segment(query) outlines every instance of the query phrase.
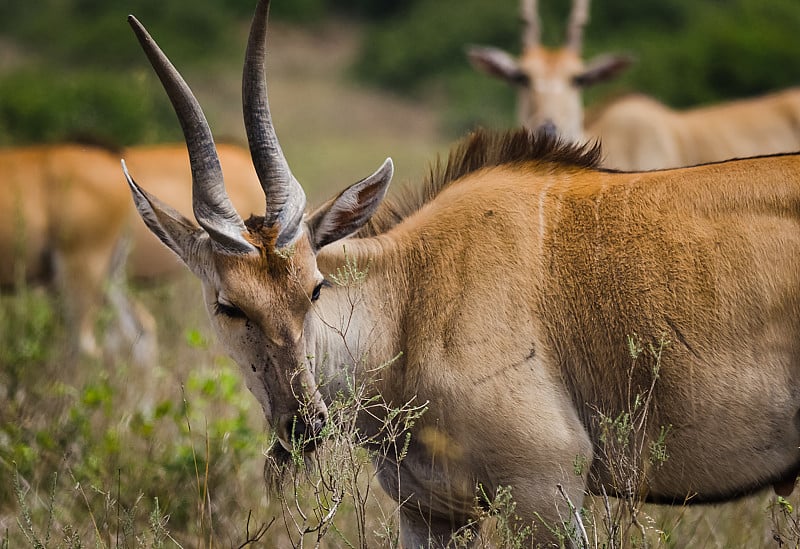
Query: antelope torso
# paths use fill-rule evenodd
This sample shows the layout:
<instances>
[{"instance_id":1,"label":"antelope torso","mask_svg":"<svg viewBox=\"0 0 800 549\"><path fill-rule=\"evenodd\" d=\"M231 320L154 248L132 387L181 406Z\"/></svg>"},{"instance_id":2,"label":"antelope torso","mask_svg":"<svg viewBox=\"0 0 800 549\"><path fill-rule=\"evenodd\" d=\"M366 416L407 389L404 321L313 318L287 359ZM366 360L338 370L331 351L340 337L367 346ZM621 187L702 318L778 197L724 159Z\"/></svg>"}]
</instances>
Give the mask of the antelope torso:
<instances>
[{"instance_id":1,"label":"antelope torso","mask_svg":"<svg viewBox=\"0 0 800 549\"><path fill-rule=\"evenodd\" d=\"M439 460L451 475L462 472L460 501L471 496L474 483L495 487L516 480L516 470L488 465L512 462L519 453L537 464L552 454L591 457L598 411L612 417L626 411L629 382L640 392L650 384L652 360L645 357L633 373L625 337L636 335L648 342L670 341L661 362L651 436L663 426L671 426L670 459L650 480L649 498L680 500L690 494L714 501L781 477L800 466L800 438L795 419L800 406L797 378L800 367L800 185L790 177L800 166L796 155L693 168L680 173L621 174L569 169L554 173L545 166L489 168L466 177L382 238L393 242L392 247L351 239L344 246L369 267L378 301L391 312L372 328L392 333L394 345L380 353L381 360L400 355L382 374L378 389L393 402L429 401L431 425L423 418L420 424L422 463ZM436 434L436 448L426 455L424 439ZM751 173L758 173L764 184L754 185ZM755 461L763 465L757 469L742 466ZM777 440L785 450L773 452Z\"/></svg>"},{"instance_id":2,"label":"antelope torso","mask_svg":"<svg viewBox=\"0 0 800 549\"><path fill-rule=\"evenodd\" d=\"M642 170L671 168L769 154L794 152L800 149L800 132L797 127L800 116L800 90L792 89L761 97L729 102L681 111L671 109L653 99L639 95L623 98L605 108L587 128L587 137L601 139L605 153L604 165L610 168L628 170Z\"/></svg>"}]
</instances>

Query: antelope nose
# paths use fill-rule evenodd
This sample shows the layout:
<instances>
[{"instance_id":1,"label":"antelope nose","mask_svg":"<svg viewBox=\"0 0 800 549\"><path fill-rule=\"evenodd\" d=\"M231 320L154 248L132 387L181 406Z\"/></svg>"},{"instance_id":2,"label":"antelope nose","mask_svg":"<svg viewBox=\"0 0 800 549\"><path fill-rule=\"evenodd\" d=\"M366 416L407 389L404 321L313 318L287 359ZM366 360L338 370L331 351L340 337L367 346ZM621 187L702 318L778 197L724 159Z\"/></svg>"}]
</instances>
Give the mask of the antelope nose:
<instances>
[{"instance_id":1,"label":"antelope nose","mask_svg":"<svg viewBox=\"0 0 800 549\"><path fill-rule=\"evenodd\" d=\"M324 412L319 412L312 417L295 416L290 419L285 432L290 433L293 445L298 445L306 451L310 451L316 448L317 444L320 442L319 438L327 422L327 416Z\"/></svg>"},{"instance_id":2,"label":"antelope nose","mask_svg":"<svg viewBox=\"0 0 800 549\"><path fill-rule=\"evenodd\" d=\"M536 131L546 135L550 137L558 137L558 129L554 122L550 119L546 119L544 122L537 127Z\"/></svg>"}]
</instances>

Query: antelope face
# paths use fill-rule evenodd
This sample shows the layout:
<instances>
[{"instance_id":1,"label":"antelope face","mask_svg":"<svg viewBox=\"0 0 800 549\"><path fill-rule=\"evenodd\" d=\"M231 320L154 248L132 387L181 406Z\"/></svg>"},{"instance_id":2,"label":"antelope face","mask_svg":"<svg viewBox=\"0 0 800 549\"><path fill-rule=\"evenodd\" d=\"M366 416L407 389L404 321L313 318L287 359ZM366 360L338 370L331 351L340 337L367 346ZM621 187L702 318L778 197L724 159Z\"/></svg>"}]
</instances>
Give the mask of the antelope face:
<instances>
[{"instance_id":1,"label":"antelope face","mask_svg":"<svg viewBox=\"0 0 800 549\"><path fill-rule=\"evenodd\" d=\"M583 113L581 93L582 88L614 77L632 63L631 57L618 55L602 55L585 64L581 57L583 29L589 18L589 0L574 0L566 34L568 39L563 47L552 49L541 46L540 27L536 0L522 0L521 15L525 26L523 34L523 53L518 59L503 50L492 47L470 47L467 52L469 60L477 70L502 79L520 88L518 112L519 123L531 129L553 125L563 137L575 141L581 140L583 135Z\"/></svg>"},{"instance_id":2,"label":"antelope face","mask_svg":"<svg viewBox=\"0 0 800 549\"><path fill-rule=\"evenodd\" d=\"M306 358L304 328L314 302L320 295L324 281L315 261L318 249L347 236L367 222L384 197L394 169L389 158L374 174L349 187L309 216L304 217L306 198L302 188L292 174L283 155L273 127L266 92L265 68L268 0L260 0L254 17L244 65L243 94L245 125L254 166L265 195L266 205L264 217L252 217L245 223L233 207L226 193L216 148L203 112L187 84L138 21L132 16L128 19L170 98L184 132L192 170L194 223L140 187L122 166L140 216L153 233L176 254L202 282L205 303L214 328L225 349L241 368L248 386L259 401L283 448L313 451L327 418L327 408L319 393L314 374Z\"/></svg>"},{"instance_id":3,"label":"antelope face","mask_svg":"<svg viewBox=\"0 0 800 549\"><path fill-rule=\"evenodd\" d=\"M256 229L247 236L256 242L257 253L243 255L213 254L212 275L203 277L204 299L213 327L225 350L240 366L248 387L260 403L268 420L281 443L288 450L300 444L311 450L327 418L327 409L318 392L313 372L307 362L303 336L305 318L321 291L324 280L316 265L315 255L306 234L284 249L275 249L274 241L264 240Z\"/></svg>"},{"instance_id":4,"label":"antelope face","mask_svg":"<svg viewBox=\"0 0 800 549\"><path fill-rule=\"evenodd\" d=\"M568 49L552 50L538 47L525 51L518 61L519 76L518 81L521 87L519 102L519 119L524 126L534 129L547 124L554 124L560 133L574 140L580 138L582 127L582 103L579 86L575 83L585 70L582 60L574 51Z\"/></svg>"}]
</instances>

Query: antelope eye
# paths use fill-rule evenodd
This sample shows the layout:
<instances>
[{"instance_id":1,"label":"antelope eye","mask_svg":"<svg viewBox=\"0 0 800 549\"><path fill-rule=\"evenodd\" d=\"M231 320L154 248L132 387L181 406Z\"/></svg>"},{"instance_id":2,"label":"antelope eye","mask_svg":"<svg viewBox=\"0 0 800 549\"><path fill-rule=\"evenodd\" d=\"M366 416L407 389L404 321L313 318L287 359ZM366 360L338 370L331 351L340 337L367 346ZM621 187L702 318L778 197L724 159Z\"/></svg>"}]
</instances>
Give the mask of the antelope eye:
<instances>
[{"instance_id":1,"label":"antelope eye","mask_svg":"<svg viewBox=\"0 0 800 549\"><path fill-rule=\"evenodd\" d=\"M521 72L520 72L512 76L512 83L521 87L531 87L531 80L529 76Z\"/></svg>"},{"instance_id":2,"label":"antelope eye","mask_svg":"<svg viewBox=\"0 0 800 549\"><path fill-rule=\"evenodd\" d=\"M324 286L328 286L331 284L324 280L323 281L316 285L312 292L311 297L311 301L314 302L319 299L321 291L321 290Z\"/></svg>"},{"instance_id":3,"label":"antelope eye","mask_svg":"<svg viewBox=\"0 0 800 549\"><path fill-rule=\"evenodd\" d=\"M232 304L223 303L219 301L217 301L214 306L214 311L216 315L220 315L235 319L246 319L247 317L245 313L238 307Z\"/></svg>"}]
</instances>

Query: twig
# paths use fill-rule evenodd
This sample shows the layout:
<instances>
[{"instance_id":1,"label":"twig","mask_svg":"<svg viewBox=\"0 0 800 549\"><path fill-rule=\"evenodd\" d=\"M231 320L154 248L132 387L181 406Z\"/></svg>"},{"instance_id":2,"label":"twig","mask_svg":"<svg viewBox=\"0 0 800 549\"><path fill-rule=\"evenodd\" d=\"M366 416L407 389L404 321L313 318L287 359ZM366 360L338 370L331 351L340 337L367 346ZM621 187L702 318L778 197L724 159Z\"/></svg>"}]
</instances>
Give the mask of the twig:
<instances>
[{"instance_id":1,"label":"twig","mask_svg":"<svg viewBox=\"0 0 800 549\"><path fill-rule=\"evenodd\" d=\"M240 544L237 549L242 549L247 546L255 543L261 540L261 539L276 520L274 516L268 523L264 523L258 528L254 534L250 535L250 524L252 516L252 511L248 511L248 516L246 526L246 534L245 541Z\"/></svg>"},{"instance_id":2,"label":"twig","mask_svg":"<svg viewBox=\"0 0 800 549\"><path fill-rule=\"evenodd\" d=\"M559 492L564 499L566 501L575 520L578 528L581 540L581 546L585 549L589 549L589 541L580 513L564 490L563 486L560 483L556 485Z\"/></svg>"}]
</instances>

